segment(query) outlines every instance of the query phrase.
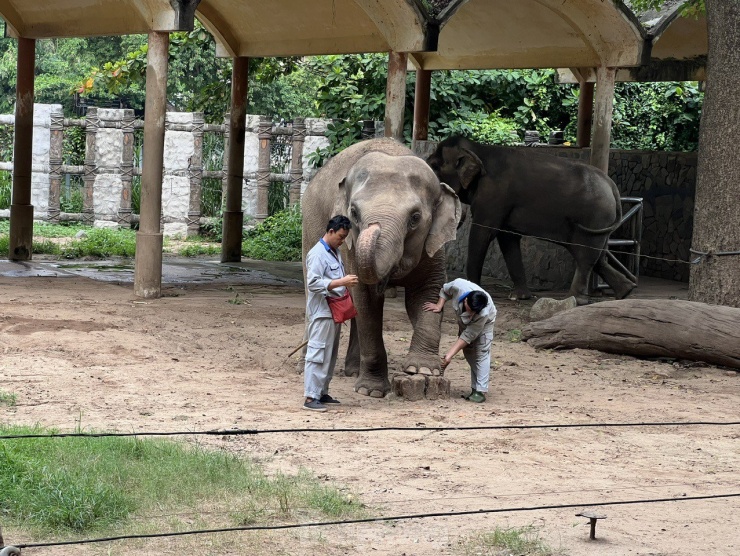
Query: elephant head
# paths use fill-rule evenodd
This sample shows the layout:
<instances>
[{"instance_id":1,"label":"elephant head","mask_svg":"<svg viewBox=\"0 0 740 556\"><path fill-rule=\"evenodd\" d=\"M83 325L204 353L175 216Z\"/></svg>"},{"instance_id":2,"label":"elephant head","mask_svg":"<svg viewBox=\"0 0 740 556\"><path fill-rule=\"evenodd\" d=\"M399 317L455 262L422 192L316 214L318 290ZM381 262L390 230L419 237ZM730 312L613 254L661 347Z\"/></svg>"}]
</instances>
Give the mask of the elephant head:
<instances>
[{"instance_id":1,"label":"elephant head","mask_svg":"<svg viewBox=\"0 0 740 556\"><path fill-rule=\"evenodd\" d=\"M450 138L440 143L435 151L427 159L428 164L440 180L450 185L463 203L469 204L470 197L480 178L486 175L485 167L481 160L472 150L472 143L462 138Z\"/></svg>"},{"instance_id":2,"label":"elephant head","mask_svg":"<svg viewBox=\"0 0 740 556\"><path fill-rule=\"evenodd\" d=\"M458 197L450 187L440 182L425 162L416 156L397 156L375 151L364 155L354 164L340 184L342 206L335 207L350 217L353 227L345 243L348 249L354 252L358 276L363 284L379 284L381 290L389 280L402 278L417 267L424 253L429 257L433 256L449 241L455 238L457 224L461 214L461 206Z\"/></svg>"}]
</instances>

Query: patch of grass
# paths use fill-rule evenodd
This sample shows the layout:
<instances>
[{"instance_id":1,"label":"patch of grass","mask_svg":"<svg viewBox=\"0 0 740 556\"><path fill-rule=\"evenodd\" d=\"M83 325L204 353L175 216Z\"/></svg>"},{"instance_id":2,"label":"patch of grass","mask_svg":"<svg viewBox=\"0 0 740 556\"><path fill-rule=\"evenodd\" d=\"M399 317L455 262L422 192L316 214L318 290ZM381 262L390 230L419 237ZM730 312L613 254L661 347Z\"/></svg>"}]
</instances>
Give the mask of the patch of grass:
<instances>
[{"instance_id":1,"label":"patch of grass","mask_svg":"<svg viewBox=\"0 0 740 556\"><path fill-rule=\"evenodd\" d=\"M512 343L516 343L521 342L522 338L522 331L519 329L512 329L507 332L507 340Z\"/></svg>"},{"instance_id":2,"label":"patch of grass","mask_svg":"<svg viewBox=\"0 0 740 556\"><path fill-rule=\"evenodd\" d=\"M45 238L59 238L74 237L80 230L84 230L87 233L93 229L92 227L74 223L66 224L55 224L38 222L34 222L33 231L34 236Z\"/></svg>"},{"instance_id":3,"label":"patch of grass","mask_svg":"<svg viewBox=\"0 0 740 556\"><path fill-rule=\"evenodd\" d=\"M134 257L136 245L136 231L126 229L100 229L94 228L88 230L86 238L73 241L61 247L61 255L66 258L101 257L119 256L124 257Z\"/></svg>"},{"instance_id":4,"label":"patch of grass","mask_svg":"<svg viewBox=\"0 0 740 556\"><path fill-rule=\"evenodd\" d=\"M299 207L293 207L267 218L253 229L246 233L242 246L242 255L249 258L264 260L281 261L299 261L301 257L302 227L302 216Z\"/></svg>"},{"instance_id":5,"label":"patch of grass","mask_svg":"<svg viewBox=\"0 0 740 556\"><path fill-rule=\"evenodd\" d=\"M221 250L220 245L208 244L210 245L194 244L186 245L179 250L178 254L187 257L193 257L201 255L213 255L220 254Z\"/></svg>"},{"instance_id":6,"label":"patch of grass","mask_svg":"<svg viewBox=\"0 0 740 556\"><path fill-rule=\"evenodd\" d=\"M496 528L493 532L483 533L466 539L461 545L462 554L473 556L511 556L516 555L539 556L566 556L566 552L561 549L553 549L540 539L537 531L533 526L517 528Z\"/></svg>"},{"instance_id":7,"label":"patch of grass","mask_svg":"<svg viewBox=\"0 0 740 556\"><path fill-rule=\"evenodd\" d=\"M270 477L254 462L220 451L210 451L181 442L129 438L102 437L98 438L51 438L7 440L0 441L0 515L4 525L25 530L38 536L61 538L79 533L124 534L131 531L150 532L192 527L193 519L203 526L226 527L247 523L312 518L327 516L332 518L363 515L362 506L335 488L320 481L305 471L293 476L278 474ZM0 426L0 434L6 435L50 432L39 428Z\"/></svg>"},{"instance_id":8,"label":"patch of grass","mask_svg":"<svg viewBox=\"0 0 740 556\"><path fill-rule=\"evenodd\" d=\"M7 392L3 390L0 390L0 405L5 405L11 407L15 406L17 402L17 397L15 393Z\"/></svg>"}]
</instances>

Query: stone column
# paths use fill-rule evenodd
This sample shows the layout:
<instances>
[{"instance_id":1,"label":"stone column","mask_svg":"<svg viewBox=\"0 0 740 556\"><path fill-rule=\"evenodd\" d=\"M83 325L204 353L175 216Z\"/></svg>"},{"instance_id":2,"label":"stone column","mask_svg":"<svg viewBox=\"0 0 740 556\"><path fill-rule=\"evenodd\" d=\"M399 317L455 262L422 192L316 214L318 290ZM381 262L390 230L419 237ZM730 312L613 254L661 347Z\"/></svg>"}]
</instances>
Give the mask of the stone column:
<instances>
[{"instance_id":1,"label":"stone column","mask_svg":"<svg viewBox=\"0 0 740 556\"><path fill-rule=\"evenodd\" d=\"M98 108L94 107L88 107L86 114L86 145L84 165L83 184L83 210L82 214L83 224L88 225L93 225L94 219L94 185L96 177L96 149L97 135L100 121L98 115Z\"/></svg>"},{"instance_id":2,"label":"stone column","mask_svg":"<svg viewBox=\"0 0 740 556\"><path fill-rule=\"evenodd\" d=\"M18 47L14 144L12 199L10 210L9 259L15 261L28 260L32 259L33 207L31 200L32 166L33 148L34 78L35 70L35 47L36 43L35 39L18 38Z\"/></svg>"},{"instance_id":3,"label":"stone column","mask_svg":"<svg viewBox=\"0 0 740 556\"><path fill-rule=\"evenodd\" d=\"M144 140L144 163L142 171L140 228L136 237L136 248L134 294L143 298L157 298L161 295L162 255L163 236L160 227L164 146L169 37L168 33L152 31L148 36Z\"/></svg>"},{"instance_id":4,"label":"stone column","mask_svg":"<svg viewBox=\"0 0 740 556\"><path fill-rule=\"evenodd\" d=\"M306 129L305 118L295 118L293 122L293 128L290 177L291 175L290 196L290 204L291 206L300 204L301 192L303 177L303 150L306 134Z\"/></svg>"},{"instance_id":5,"label":"stone column","mask_svg":"<svg viewBox=\"0 0 740 556\"><path fill-rule=\"evenodd\" d=\"M62 163L63 146L64 124L64 118L61 107L54 107L50 114L50 134L49 157L49 194L47 214L48 221L54 223L59 223L60 219L60 202L62 175L61 169Z\"/></svg>"},{"instance_id":6,"label":"stone column","mask_svg":"<svg viewBox=\"0 0 740 556\"><path fill-rule=\"evenodd\" d=\"M577 121L577 146L583 148L588 148L591 144L591 138L593 118L594 92L594 83L585 81L581 81L580 88Z\"/></svg>"},{"instance_id":7,"label":"stone column","mask_svg":"<svg viewBox=\"0 0 740 556\"><path fill-rule=\"evenodd\" d=\"M257 176L257 209L256 220L263 221L268 215L268 199L270 183L270 163L271 133L272 123L270 118L266 116L260 116L259 129L259 158Z\"/></svg>"},{"instance_id":8,"label":"stone column","mask_svg":"<svg viewBox=\"0 0 740 556\"><path fill-rule=\"evenodd\" d=\"M416 73L413 131L412 138L413 141L426 141L428 138L431 82L431 70L418 69Z\"/></svg>"},{"instance_id":9,"label":"stone column","mask_svg":"<svg viewBox=\"0 0 740 556\"><path fill-rule=\"evenodd\" d=\"M229 122L229 135L230 139L227 172L226 195L223 214L221 262L239 262L241 258L241 248L243 221L242 202L242 192L244 160L244 149L248 87L249 58L243 57L236 57L233 62L231 98L231 108Z\"/></svg>"},{"instance_id":10,"label":"stone column","mask_svg":"<svg viewBox=\"0 0 740 556\"><path fill-rule=\"evenodd\" d=\"M122 124L123 136L121 160L121 195L118 213L118 226L122 228L131 228L132 200L132 188L134 164L134 111L131 109L123 109Z\"/></svg>"},{"instance_id":11,"label":"stone column","mask_svg":"<svg viewBox=\"0 0 740 556\"><path fill-rule=\"evenodd\" d=\"M406 77L407 69L408 53L389 52L386 94L385 121L385 136L393 138L401 142L403 141L404 113L405 109Z\"/></svg>"},{"instance_id":12,"label":"stone column","mask_svg":"<svg viewBox=\"0 0 740 556\"><path fill-rule=\"evenodd\" d=\"M189 169L190 188L189 205L187 221L187 236L197 236L200 232L200 223L202 191L204 118L203 113L193 113L193 153L190 160Z\"/></svg>"},{"instance_id":13,"label":"stone column","mask_svg":"<svg viewBox=\"0 0 740 556\"><path fill-rule=\"evenodd\" d=\"M594 118L593 141L590 164L608 173L611 128L612 120L615 79L616 69L600 66L597 70L597 75Z\"/></svg>"}]
</instances>

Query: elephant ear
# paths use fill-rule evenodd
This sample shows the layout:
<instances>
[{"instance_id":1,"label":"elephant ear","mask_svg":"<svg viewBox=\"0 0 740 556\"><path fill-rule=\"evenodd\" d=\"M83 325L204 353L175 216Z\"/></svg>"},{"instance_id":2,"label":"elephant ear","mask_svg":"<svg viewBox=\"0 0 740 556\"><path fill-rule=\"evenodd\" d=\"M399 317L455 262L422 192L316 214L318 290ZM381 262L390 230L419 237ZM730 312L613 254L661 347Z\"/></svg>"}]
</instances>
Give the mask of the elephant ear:
<instances>
[{"instance_id":1,"label":"elephant ear","mask_svg":"<svg viewBox=\"0 0 740 556\"><path fill-rule=\"evenodd\" d=\"M443 182L440 182L441 190L441 195L433 210L433 219L431 228L425 242L425 251L430 258L434 256L446 243L455 239L457 226L461 217L462 209L460 201L452 188Z\"/></svg>"},{"instance_id":2,"label":"elephant ear","mask_svg":"<svg viewBox=\"0 0 740 556\"><path fill-rule=\"evenodd\" d=\"M465 148L461 148L462 153L455 164L462 189L468 189L477 179L485 174L485 169L479 157L471 151Z\"/></svg>"}]
</instances>

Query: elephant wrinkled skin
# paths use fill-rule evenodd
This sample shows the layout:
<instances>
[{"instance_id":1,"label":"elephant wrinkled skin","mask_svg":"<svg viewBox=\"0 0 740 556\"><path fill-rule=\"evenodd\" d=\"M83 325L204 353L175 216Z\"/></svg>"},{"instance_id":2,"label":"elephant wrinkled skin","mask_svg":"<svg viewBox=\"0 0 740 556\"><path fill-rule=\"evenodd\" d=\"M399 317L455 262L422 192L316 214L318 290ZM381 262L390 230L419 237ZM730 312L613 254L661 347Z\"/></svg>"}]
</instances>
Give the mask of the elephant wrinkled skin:
<instances>
[{"instance_id":1,"label":"elephant wrinkled skin","mask_svg":"<svg viewBox=\"0 0 740 556\"><path fill-rule=\"evenodd\" d=\"M313 178L302 197L303 225L303 256L324 233L326 224L333 215L343 214L351 218L352 228L341 250L347 273L356 274L361 282L351 290L359 315L352 321L349 346L345 362L345 374L357 376L355 390L364 395L382 397L389 392L388 361L382 335L384 292L387 287L402 286L405 290L405 305L414 330L408 355L403 364L403 370L410 373L441 374L438 352L441 333L441 315L421 310L424 301L435 301L446 277L443 245L454 239L461 210L460 201L450 188L439 181L426 163L393 139L372 139L349 147L329 161Z\"/></svg>"},{"instance_id":2,"label":"elephant wrinkled skin","mask_svg":"<svg viewBox=\"0 0 740 556\"><path fill-rule=\"evenodd\" d=\"M523 235L531 235L563 245L575 259L576 269L569 293L581 304L588 303L588 282L592 270L598 273L609 285L618 299L626 297L635 286L634 282L611 266L604 252L610 233L618 227L621 219L621 202L617 186L603 171L584 163L535 151L482 145L457 136L441 142L427 161L438 177L453 188L463 203L469 205L472 218L466 267L468 280L480 283L483 266L490 242L497 239L514 286L512 299L527 299L532 296L527 286L519 241Z\"/></svg>"}]
</instances>

